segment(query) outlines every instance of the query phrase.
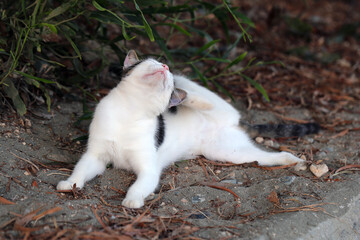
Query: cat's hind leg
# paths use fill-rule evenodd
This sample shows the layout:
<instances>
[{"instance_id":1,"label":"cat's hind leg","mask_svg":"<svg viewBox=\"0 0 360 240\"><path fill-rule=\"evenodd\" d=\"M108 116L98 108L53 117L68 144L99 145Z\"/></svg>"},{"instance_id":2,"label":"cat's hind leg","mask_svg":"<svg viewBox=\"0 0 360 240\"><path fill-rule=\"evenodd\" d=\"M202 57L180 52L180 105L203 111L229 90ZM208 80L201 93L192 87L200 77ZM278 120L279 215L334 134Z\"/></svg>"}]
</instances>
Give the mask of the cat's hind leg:
<instances>
[{"instance_id":1,"label":"cat's hind leg","mask_svg":"<svg viewBox=\"0 0 360 240\"><path fill-rule=\"evenodd\" d=\"M202 148L202 153L207 159L219 161L226 161L239 164L257 161L261 165L265 166L278 165L284 165L303 162L305 161L287 152L268 152L257 148L244 131L236 127L226 127L219 130L212 132L210 136L204 142Z\"/></svg>"},{"instance_id":2,"label":"cat's hind leg","mask_svg":"<svg viewBox=\"0 0 360 240\"><path fill-rule=\"evenodd\" d=\"M90 180L96 176L101 174L105 170L106 166L105 162L98 159L95 155L88 152L87 152L82 155L82 156L79 161L76 165L70 177L66 180L60 181L57 186L58 191L59 190L67 190L72 189L74 184L76 184L76 187L81 189L84 185L84 183Z\"/></svg>"}]
</instances>

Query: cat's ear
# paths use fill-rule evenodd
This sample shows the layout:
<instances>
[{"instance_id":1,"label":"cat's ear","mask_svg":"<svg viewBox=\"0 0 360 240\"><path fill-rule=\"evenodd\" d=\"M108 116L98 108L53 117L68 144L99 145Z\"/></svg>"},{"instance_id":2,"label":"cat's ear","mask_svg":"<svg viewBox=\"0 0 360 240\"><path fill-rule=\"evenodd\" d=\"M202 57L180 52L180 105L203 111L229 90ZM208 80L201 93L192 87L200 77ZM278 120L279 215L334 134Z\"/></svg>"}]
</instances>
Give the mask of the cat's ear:
<instances>
[{"instance_id":1,"label":"cat's ear","mask_svg":"<svg viewBox=\"0 0 360 240\"><path fill-rule=\"evenodd\" d=\"M176 106L180 104L185 100L187 96L187 92L181 89L177 88L176 88L171 95L171 96L168 107L169 108Z\"/></svg>"},{"instance_id":2,"label":"cat's ear","mask_svg":"<svg viewBox=\"0 0 360 240\"><path fill-rule=\"evenodd\" d=\"M134 64L139 61L139 59L135 51L134 50L130 50L127 55L124 61L124 69L129 67L133 65Z\"/></svg>"}]
</instances>

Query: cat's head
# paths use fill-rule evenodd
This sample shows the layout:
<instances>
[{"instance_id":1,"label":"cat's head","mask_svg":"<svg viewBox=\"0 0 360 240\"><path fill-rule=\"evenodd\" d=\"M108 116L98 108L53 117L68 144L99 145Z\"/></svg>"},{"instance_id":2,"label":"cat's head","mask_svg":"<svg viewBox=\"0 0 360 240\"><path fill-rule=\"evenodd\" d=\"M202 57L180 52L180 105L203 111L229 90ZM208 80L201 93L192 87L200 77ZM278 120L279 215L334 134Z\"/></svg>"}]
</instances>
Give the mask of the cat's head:
<instances>
[{"instance_id":1,"label":"cat's head","mask_svg":"<svg viewBox=\"0 0 360 240\"><path fill-rule=\"evenodd\" d=\"M166 64L159 62L154 59L150 58L143 60L139 60L134 50L130 50L125 58L124 63L122 77L122 82L123 82L138 90L139 98L146 97L151 102L155 102L159 108L163 108L163 112L168 107L175 106L181 103L186 97L186 92L179 89L175 89L173 75Z\"/></svg>"}]
</instances>

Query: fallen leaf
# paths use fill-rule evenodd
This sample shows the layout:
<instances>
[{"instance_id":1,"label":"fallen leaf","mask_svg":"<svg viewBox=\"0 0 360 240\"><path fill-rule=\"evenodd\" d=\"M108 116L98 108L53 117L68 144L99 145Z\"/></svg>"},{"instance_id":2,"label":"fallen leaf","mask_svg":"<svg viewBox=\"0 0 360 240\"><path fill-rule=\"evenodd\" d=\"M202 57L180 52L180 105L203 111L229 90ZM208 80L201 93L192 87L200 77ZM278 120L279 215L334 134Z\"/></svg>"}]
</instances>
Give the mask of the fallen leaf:
<instances>
[{"instance_id":1,"label":"fallen leaf","mask_svg":"<svg viewBox=\"0 0 360 240\"><path fill-rule=\"evenodd\" d=\"M23 226L24 226L32 220L32 219L37 213L38 212L42 209L44 208L42 207L39 208L29 213L22 217L17 218L14 225Z\"/></svg>"},{"instance_id":2,"label":"fallen leaf","mask_svg":"<svg viewBox=\"0 0 360 240\"><path fill-rule=\"evenodd\" d=\"M47 215L52 214L61 210L63 209L60 207L56 207L51 209L50 209L43 212L33 217L33 218L31 219L36 221Z\"/></svg>"},{"instance_id":3,"label":"fallen leaf","mask_svg":"<svg viewBox=\"0 0 360 240\"><path fill-rule=\"evenodd\" d=\"M229 189L221 186L219 186L212 184L206 184L206 186L217 189L226 191L232 194L235 198L240 199L240 198L236 193Z\"/></svg>"},{"instance_id":4,"label":"fallen leaf","mask_svg":"<svg viewBox=\"0 0 360 240\"><path fill-rule=\"evenodd\" d=\"M274 113L276 116L284 120L293 122L301 124L305 124L310 122L306 120L297 119L289 117L287 117L277 113Z\"/></svg>"},{"instance_id":5,"label":"fallen leaf","mask_svg":"<svg viewBox=\"0 0 360 240\"><path fill-rule=\"evenodd\" d=\"M330 137L331 138L333 139L344 136L345 135L349 132L349 129L346 129L342 131L341 132Z\"/></svg>"},{"instance_id":6,"label":"fallen leaf","mask_svg":"<svg viewBox=\"0 0 360 240\"><path fill-rule=\"evenodd\" d=\"M38 185L36 181L34 180L33 179L32 185L33 187L37 187L38 189Z\"/></svg>"},{"instance_id":7,"label":"fallen leaf","mask_svg":"<svg viewBox=\"0 0 360 240\"><path fill-rule=\"evenodd\" d=\"M275 205L280 205L279 199L277 193L274 191L272 191L267 197L268 200Z\"/></svg>"},{"instance_id":8,"label":"fallen leaf","mask_svg":"<svg viewBox=\"0 0 360 240\"><path fill-rule=\"evenodd\" d=\"M12 205L15 204L15 203L8 200L0 196L0 203L8 205Z\"/></svg>"},{"instance_id":9,"label":"fallen leaf","mask_svg":"<svg viewBox=\"0 0 360 240\"><path fill-rule=\"evenodd\" d=\"M341 167L334 172L337 173L344 170L352 168L360 168L360 165L352 164L350 165L348 165Z\"/></svg>"},{"instance_id":10,"label":"fallen leaf","mask_svg":"<svg viewBox=\"0 0 360 240\"><path fill-rule=\"evenodd\" d=\"M291 163L293 164L284 165L280 166L268 167L261 166L254 164L251 166L265 170L271 170L282 169L292 167L298 164L296 163Z\"/></svg>"},{"instance_id":11,"label":"fallen leaf","mask_svg":"<svg viewBox=\"0 0 360 240\"><path fill-rule=\"evenodd\" d=\"M44 227L39 227L33 228L25 227L16 223L14 225L14 230L16 230L24 232L31 232L39 230L43 228Z\"/></svg>"}]
</instances>

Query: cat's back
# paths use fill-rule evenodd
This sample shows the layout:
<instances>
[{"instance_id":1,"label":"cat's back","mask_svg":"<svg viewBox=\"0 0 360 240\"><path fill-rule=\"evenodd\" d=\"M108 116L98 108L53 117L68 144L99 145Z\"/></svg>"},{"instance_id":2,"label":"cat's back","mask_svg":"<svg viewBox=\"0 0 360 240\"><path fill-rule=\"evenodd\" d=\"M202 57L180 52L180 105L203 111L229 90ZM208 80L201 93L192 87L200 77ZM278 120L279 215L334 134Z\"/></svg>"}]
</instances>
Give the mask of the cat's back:
<instances>
[{"instance_id":1,"label":"cat's back","mask_svg":"<svg viewBox=\"0 0 360 240\"><path fill-rule=\"evenodd\" d=\"M214 121L218 122L219 124L232 125L234 124L237 125L240 119L240 114L234 107L219 96L208 89L182 76L178 75L174 75L176 87L183 89L188 93L189 98L197 99L201 102L207 105L201 111L201 108L198 112L206 117L206 116ZM187 104L192 109L191 103Z\"/></svg>"}]
</instances>

